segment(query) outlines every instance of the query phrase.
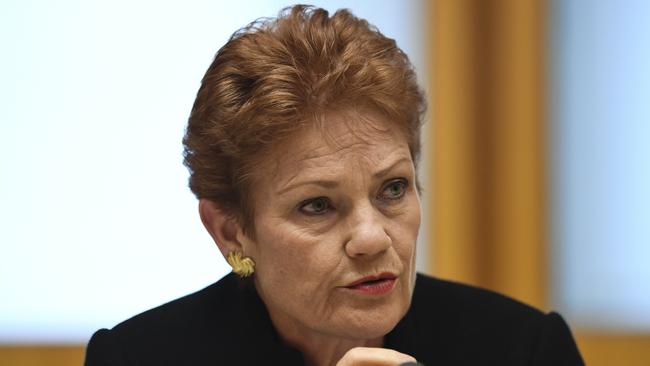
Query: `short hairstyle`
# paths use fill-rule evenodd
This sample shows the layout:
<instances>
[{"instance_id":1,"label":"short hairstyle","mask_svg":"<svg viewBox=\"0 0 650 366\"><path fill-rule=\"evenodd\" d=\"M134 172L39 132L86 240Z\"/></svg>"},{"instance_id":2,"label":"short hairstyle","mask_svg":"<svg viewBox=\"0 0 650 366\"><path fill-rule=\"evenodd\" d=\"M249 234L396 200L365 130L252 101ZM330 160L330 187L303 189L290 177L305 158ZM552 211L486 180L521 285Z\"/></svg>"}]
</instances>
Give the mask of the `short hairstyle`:
<instances>
[{"instance_id":1,"label":"short hairstyle","mask_svg":"<svg viewBox=\"0 0 650 366\"><path fill-rule=\"evenodd\" d=\"M414 70L405 53L400 50L393 39L387 38L365 20L356 17L347 10L338 10L330 17L326 10L297 4L281 11L278 17L260 19L237 31L217 53L203 79L192 110L184 138L184 163L190 171L189 186L196 196L214 201L223 209L239 218L246 232L253 226L254 208L250 199L255 163L284 138L323 116L326 112L366 109L387 117L406 137L413 160L417 164L420 153L420 132L425 105L424 97L418 86Z\"/></svg>"}]
</instances>

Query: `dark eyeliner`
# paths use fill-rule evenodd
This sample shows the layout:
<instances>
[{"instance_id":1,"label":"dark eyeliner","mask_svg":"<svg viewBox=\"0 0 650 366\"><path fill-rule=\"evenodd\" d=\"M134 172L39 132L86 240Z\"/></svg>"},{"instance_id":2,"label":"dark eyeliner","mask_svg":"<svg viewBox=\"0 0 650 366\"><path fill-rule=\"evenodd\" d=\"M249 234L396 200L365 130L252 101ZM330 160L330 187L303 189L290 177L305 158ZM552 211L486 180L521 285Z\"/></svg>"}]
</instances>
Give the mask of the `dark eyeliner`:
<instances>
[{"instance_id":1,"label":"dark eyeliner","mask_svg":"<svg viewBox=\"0 0 650 366\"><path fill-rule=\"evenodd\" d=\"M316 216L321 215L327 212L331 209L332 205L328 198L321 196L322 197L318 197L307 199L298 204L298 210L303 214L310 216ZM325 203L325 207L322 211L318 212L310 212L306 210L305 211L305 207L319 200L321 200Z\"/></svg>"},{"instance_id":2,"label":"dark eyeliner","mask_svg":"<svg viewBox=\"0 0 650 366\"><path fill-rule=\"evenodd\" d=\"M409 183L408 179L401 177L403 178L398 178L392 179L385 183L382 187L381 191L380 196L382 199L386 199L392 201L398 200L402 199L405 195L409 187ZM402 187L402 190L401 194L397 197L383 197L385 192L391 185L396 184L396 183L400 183Z\"/></svg>"}]
</instances>

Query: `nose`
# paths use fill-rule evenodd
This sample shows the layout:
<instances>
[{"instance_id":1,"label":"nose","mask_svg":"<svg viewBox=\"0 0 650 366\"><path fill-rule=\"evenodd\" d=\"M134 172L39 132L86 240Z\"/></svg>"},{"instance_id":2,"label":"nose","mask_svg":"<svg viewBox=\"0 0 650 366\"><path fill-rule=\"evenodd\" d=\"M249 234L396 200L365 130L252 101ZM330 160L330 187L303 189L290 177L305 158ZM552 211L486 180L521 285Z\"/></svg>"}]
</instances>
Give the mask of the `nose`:
<instances>
[{"instance_id":1,"label":"nose","mask_svg":"<svg viewBox=\"0 0 650 366\"><path fill-rule=\"evenodd\" d=\"M371 257L387 250L392 244L392 240L386 230L383 215L369 204L354 211L350 216L349 234L348 239L345 244L345 250L347 255L352 258L367 257Z\"/></svg>"}]
</instances>

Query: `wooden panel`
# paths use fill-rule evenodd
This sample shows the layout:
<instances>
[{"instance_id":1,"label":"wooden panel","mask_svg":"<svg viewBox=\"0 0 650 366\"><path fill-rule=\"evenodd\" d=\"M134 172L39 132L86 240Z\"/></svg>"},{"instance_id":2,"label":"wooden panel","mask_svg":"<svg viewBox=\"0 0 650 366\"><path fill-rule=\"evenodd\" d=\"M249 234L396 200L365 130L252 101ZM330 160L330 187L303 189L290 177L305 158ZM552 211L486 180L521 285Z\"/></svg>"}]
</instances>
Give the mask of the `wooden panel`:
<instances>
[{"instance_id":1,"label":"wooden panel","mask_svg":"<svg viewBox=\"0 0 650 366\"><path fill-rule=\"evenodd\" d=\"M494 289L543 308L547 305L549 266L547 259L548 243L548 229L546 139L547 113L544 63L548 46L545 38L547 18L544 0L496 0L490 1L458 0L435 0L428 3L429 35L428 56L431 67L429 84L432 119L427 132L432 152L429 168L432 194L428 195L431 233L430 264L434 274ZM650 366L650 334L625 334L578 331L575 338L588 366L610 365Z\"/></svg>"},{"instance_id":2,"label":"wooden panel","mask_svg":"<svg viewBox=\"0 0 650 366\"><path fill-rule=\"evenodd\" d=\"M46 346L26 345L20 345L10 346L4 345L0 347L0 365L5 366L41 366L45 365L52 366L65 366L82 365L84 359L85 347L80 345L60 346L50 345Z\"/></svg>"},{"instance_id":3,"label":"wooden panel","mask_svg":"<svg viewBox=\"0 0 650 366\"><path fill-rule=\"evenodd\" d=\"M544 309L547 305L546 282L546 251L548 247L544 204L547 200L545 156L545 128L543 87L545 18L542 1L499 0L491 2L489 7L480 10L487 18L483 31L483 50L485 62L480 94L485 104L484 113L476 122L482 132L481 148L483 152L480 164L483 168L480 192L483 196L482 236L476 245L484 245L483 258L487 267L484 271L484 285Z\"/></svg>"},{"instance_id":4,"label":"wooden panel","mask_svg":"<svg viewBox=\"0 0 650 366\"><path fill-rule=\"evenodd\" d=\"M650 365L650 334L628 334L581 332L576 332L576 339L586 364L590 366L609 366L614 365L637 366L646 366Z\"/></svg>"},{"instance_id":5,"label":"wooden panel","mask_svg":"<svg viewBox=\"0 0 650 366\"><path fill-rule=\"evenodd\" d=\"M476 193L475 127L477 99L474 60L478 57L473 24L473 2L465 0L443 1L429 2L429 40L429 63L433 66L429 73L430 107L432 118L428 132L428 139L433 156L429 160L429 171L431 175L428 180L432 185L431 194L427 195L431 222L432 246L429 251L431 259L430 267L435 275L473 283L480 277L479 257L475 244L478 240L477 223L478 217L475 213Z\"/></svg>"},{"instance_id":6,"label":"wooden panel","mask_svg":"<svg viewBox=\"0 0 650 366\"><path fill-rule=\"evenodd\" d=\"M430 63L433 67L430 80L432 120L428 140L433 143L429 169L434 192L428 198L432 221L431 267L436 275L493 289L539 307L546 306L546 251L547 245L545 211L546 193L544 85L545 15L542 1L497 0L488 2L468 0L437 0L429 7L431 23Z\"/></svg>"},{"instance_id":7,"label":"wooden panel","mask_svg":"<svg viewBox=\"0 0 650 366\"><path fill-rule=\"evenodd\" d=\"M607 366L614 365L637 366L650 366L650 335L632 334L613 334L589 332L576 332L576 339L587 365L592 366ZM84 346L25 346L0 346L0 365L7 366L61 366L82 365L85 351Z\"/></svg>"},{"instance_id":8,"label":"wooden panel","mask_svg":"<svg viewBox=\"0 0 650 366\"><path fill-rule=\"evenodd\" d=\"M650 366L650 335L632 334L613 334L589 332L576 332L576 339L587 365L592 366L607 366L614 365L637 366ZM0 365L15 366L59 366L82 365L85 351L84 346L26 346L0 346Z\"/></svg>"}]
</instances>

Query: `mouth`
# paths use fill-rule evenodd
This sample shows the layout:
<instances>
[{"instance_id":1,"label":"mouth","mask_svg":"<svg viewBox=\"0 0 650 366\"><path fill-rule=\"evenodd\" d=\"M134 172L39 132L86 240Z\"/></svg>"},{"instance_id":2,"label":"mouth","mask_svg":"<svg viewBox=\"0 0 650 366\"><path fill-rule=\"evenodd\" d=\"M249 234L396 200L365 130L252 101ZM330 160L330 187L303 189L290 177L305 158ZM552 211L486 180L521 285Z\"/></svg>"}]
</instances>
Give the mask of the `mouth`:
<instances>
[{"instance_id":1,"label":"mouth","mask_svg":"<svg viewBox=\"0 0 650 366\"><path fill-rule=\"evenodd\" d=\"M378 275L365 277L357 280L343 287L355 292L370 295L381 295L389 293L394 287L397 280L397 276L390 273L383 273Z\"/></svg>"}]
</instances>

